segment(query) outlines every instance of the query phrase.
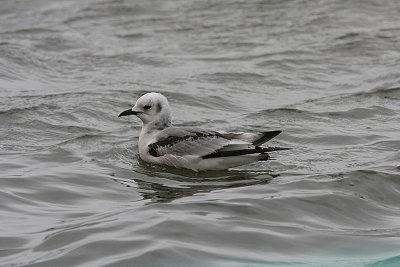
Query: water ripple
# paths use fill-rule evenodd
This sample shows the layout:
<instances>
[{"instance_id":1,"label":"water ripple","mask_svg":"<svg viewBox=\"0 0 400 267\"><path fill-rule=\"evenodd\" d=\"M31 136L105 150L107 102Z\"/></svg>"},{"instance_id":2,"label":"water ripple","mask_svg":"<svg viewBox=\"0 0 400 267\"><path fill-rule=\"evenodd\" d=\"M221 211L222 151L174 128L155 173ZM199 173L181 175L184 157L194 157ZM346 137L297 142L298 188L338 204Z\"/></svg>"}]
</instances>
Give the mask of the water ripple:
<instances>
[{"instance_id":1,"label":"water ripple","mask_svg":"<svg viewBox=\"0 0 400 267\"><path fill-rule=\"evenodd\" d=\"M5 1L0 6L0 218L0 266L269 266L395 266L399 260L400 120L398 105L400 76L397 70L400 61L398 7L396 1L238 1L167 1L157 2L108 0L102 1ZM139 159L137 145L141 124L137 118L118 119L119 112L133 106L138 96L157 90L169 97L175 125L203 127L228 131L260 131L282 129L283 133L268 143L272 146L289 146L292 150L270 153L273 159L219 172L196 172L149 164Z\"/></svg>"}]
</instances>

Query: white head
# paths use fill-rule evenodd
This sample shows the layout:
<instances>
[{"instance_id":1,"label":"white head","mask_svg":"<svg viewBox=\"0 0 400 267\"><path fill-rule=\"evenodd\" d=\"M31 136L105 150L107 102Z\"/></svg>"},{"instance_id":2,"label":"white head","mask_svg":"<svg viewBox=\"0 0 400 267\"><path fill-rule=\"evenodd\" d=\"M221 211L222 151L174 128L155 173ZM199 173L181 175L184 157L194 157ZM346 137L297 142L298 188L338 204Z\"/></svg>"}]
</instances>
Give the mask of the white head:
<instances>
[{"instance_id":1,"label":"white head","mask_svg":"<svg viewBox=\"0 0 400 267\"><path fill-rule=\"evenodd\" d=\"M153 93L148 93L140 97L132 109L129 109L119 114L119 117L124 116L131 115L135 115L142 120L144 125L150 125L155 128L160 129L166 128L171 125L171 117L170 110L167 98L161 94L152 92Z\"/></svg>"}]
</instances>

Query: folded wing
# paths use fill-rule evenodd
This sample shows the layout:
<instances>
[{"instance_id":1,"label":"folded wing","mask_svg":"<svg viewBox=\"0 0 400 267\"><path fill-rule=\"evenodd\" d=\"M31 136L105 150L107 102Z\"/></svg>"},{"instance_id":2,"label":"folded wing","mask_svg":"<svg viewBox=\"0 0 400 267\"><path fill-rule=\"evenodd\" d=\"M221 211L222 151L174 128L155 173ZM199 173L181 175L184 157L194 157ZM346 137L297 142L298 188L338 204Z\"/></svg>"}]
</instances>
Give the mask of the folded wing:
<instances>
[{"instance_id":1,"label":"folded wing","mask_svg":"<svg viewBox=\"0 0 400 267\"><path fill-rule=\"evenodd\" d=\"M203 159L221 157L237 156L257 153L258 154L263 154L270 151L280 150L283 148L266 148L258 146L268 141L279 134L282 131L274 131L254 134L250 133L221 133L213 131L205 130L198 128L180 128L170 127L161 132L156 142L149 145L149 152L152 156L157 157L168 155L173 155L182 156L189 155L202 157Z\"/></svg>"}]
</instances>

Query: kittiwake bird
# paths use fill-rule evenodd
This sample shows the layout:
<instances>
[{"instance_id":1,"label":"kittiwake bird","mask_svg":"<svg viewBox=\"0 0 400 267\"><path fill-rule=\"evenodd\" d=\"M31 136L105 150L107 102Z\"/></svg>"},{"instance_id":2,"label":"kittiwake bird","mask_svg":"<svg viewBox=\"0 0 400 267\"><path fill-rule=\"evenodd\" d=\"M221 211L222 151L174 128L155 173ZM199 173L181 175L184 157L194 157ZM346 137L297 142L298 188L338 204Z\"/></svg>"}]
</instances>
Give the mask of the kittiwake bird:
<instances>
[{"instance_id":1,"label":"kittiwake bird","mask_svg":"<svg viewBox=\"0 0 400 267\"><path fill-rule=\"evenodd\" d=\"M169 104L167 99L163 94L151 92L140 97L132 108L120 113L118 117L130 115L135 115L142 120L143 124L138 143L140 159L150 163L170 165L179 168L191 169L195 171L212 170L222 170L262 160L269 160L268 152L287 149L279 147L262 147L262 145L282 132L280 130L257 133L229 133L198 128L184 127L173 127L171 121L171 114Z\"/></svg>"}]
</instances>

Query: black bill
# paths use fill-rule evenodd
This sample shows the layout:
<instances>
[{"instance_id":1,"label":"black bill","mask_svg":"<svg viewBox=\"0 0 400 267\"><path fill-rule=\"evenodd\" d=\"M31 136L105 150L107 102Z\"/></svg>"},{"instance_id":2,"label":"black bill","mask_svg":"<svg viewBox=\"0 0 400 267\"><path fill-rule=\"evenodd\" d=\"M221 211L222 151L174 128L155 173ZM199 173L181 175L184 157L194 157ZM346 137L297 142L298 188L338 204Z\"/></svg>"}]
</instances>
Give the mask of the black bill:
<instances>
[{"instance_id":1,"label":"black bill","mask_svg":"<svg viewBox=\"0 0 400 267\"><path fill-rule=\"evenodd\" d=\"M119 114L118 117L132 115L136 115L141 113L143 112L132 111L132 109L127 109L129 110L126 110Z\"/></svg>"}]
</instances>

